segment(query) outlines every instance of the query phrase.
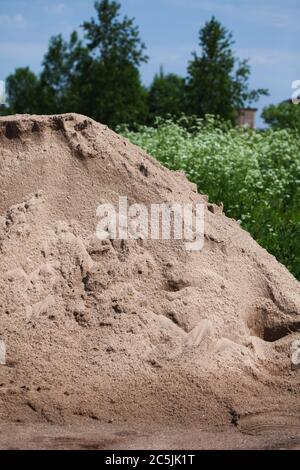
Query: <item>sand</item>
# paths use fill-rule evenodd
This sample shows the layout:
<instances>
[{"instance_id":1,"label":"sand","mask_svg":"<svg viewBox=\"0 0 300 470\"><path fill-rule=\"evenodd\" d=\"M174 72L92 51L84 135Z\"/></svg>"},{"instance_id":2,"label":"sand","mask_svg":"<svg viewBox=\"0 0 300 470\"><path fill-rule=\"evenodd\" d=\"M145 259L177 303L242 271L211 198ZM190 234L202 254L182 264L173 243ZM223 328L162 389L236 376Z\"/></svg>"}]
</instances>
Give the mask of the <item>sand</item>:
<instances>
[{"instance_id":1,"label":"sand","mask_svg":"<svg viewBox=\"0 0 300 470\"><path fill-rule=\"evenodd\" d=\"M106 424L95 421L86 421L82 419L69 425L62 425L42 423L30 424L11 423L0 425L0 450L17 450L21 449L32 450L100 450L108 452L114 450L180 450L296 450L300 450L300 432L299 425L295 426L295 421L282 421L282 415L280 427L267 415L262 417L263 421L258 422L256 426L247 427L241 426L205 426L201 427L193 425L187 427L180 424L159 426L147 425Z\"/></svg>"},{"instance_id":2,"label":"sand","mask_svg":"<svg viewBox=\"0 0 300 470\"><path fill-rule=\"evenodd\" d=\"M0 118L0 339L6 350L5 364L0 365L0 422L4 425L21 424L70 425L79 419L100 425L155 426L184 428L222 426L240 427L243 421L276 414L275 426L286 426L291 416L293 427L300 425L299 378L300 370L291 367L291 344L300 337L300 284L289 272L251 238L236 221L228 218L190 183L182 172L170 172L140 149L102 125L80 115L69 114L60 116L16 116ZM172 202L205 204L205 243L202 252L187 252L182 241L132 240L99 241L96 236L96 207L103 202L117 204L119 196L127 196L130 203L146 204Z\"/></svg>"}]
</instances>

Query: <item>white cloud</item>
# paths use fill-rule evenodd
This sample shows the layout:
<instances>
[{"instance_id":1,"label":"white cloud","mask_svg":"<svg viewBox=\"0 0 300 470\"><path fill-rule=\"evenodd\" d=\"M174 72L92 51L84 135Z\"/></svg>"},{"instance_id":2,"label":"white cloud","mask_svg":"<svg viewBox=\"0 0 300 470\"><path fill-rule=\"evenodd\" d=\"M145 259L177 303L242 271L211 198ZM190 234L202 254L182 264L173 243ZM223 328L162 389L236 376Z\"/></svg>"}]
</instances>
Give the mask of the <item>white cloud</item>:
<instances>
[{"instance_id":1,"label":"white cloud","mask_svg":"<svg viewBox=\"0 0 300 470\"><path fill-rule=\"evenodd\" d=\"M15 25L20 26L26 23L24 16L21 14L17 14L15 15L0 15L0 25L3 26L10 26Z\"/></svg>"},{"instance_id":2,"label":"white cloud","mask_svg":"<svg viewBox=\"0 0 300 470\"><path fill-rule=\"evenodd\" d=\"M45 8L47 13L53 14L56 15L60 15L64 14L66 9L66 5L63 3L57 3L59 4L51 5L47 5Z\"/></svg>"},{"instance_id":3,"label":"white cloud","mask_svg":"<svg viewBox=\"0 0 300 470\"><path fill-rule=\"evenodd\" d=\"M285 66L289 64L296 64L300 62L300 52L287 50L282 50L274 48L238 48L236 51L238 57L245 58L249 59L251 65L265 65L267 66L272 65Z\"/></svg>"}]
</instances>

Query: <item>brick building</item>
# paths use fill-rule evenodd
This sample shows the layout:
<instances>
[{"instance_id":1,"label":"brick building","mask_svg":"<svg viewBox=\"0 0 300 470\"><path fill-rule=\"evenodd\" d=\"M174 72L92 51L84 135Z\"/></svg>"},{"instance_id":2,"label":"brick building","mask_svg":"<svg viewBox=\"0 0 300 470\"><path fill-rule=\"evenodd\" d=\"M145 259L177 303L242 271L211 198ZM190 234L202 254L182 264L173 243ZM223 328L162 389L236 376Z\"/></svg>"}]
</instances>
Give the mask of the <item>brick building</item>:
<instances>
[{"instance_id":1,"label":"brick building","mask_svg":"<svg viewBox=\"0 0 300 470\"><path fill-rule=\"evenodd\" d=\"M236 119L236 124L239 126L243 126L248 127L254 130L256 126L255 121L257 109L255 108L244 108L239 110L238 115Z\"/></svg>"}]
</instances>

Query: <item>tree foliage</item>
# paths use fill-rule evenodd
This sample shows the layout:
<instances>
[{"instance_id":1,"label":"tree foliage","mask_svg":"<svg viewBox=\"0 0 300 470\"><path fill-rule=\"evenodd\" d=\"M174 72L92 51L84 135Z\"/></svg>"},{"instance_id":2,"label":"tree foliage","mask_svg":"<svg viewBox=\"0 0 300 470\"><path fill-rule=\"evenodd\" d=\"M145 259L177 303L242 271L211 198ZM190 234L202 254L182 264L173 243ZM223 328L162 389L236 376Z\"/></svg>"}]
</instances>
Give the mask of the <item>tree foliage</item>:
<instances>
[{"instance_id":1,"label":"tree foliage","mask_svg":"<svg viewBox=\"0 0 300 470\"><path fill-rule=\"evenodd\" d=\"M185 84L185 80L181 77L175 74L165 74L162 67L161 68L160 73L156 75L149 89L148 99L149 105L149 121L154 122L156 117L166 117L169 115L174 117L179 116L185 111L185 93L186 89Z\"/></svg>"},{"instance_id":2,"label":"tree foliage","mask_svg":"<svg viewBox=\"0 0 300 470\"><path fill-rule=\"evenodd\" d=\"M120 4L115 1L105 0L95 2L95 7L97 14L97 21L93 18L88 22L83 22L83 28L85 32L85 36L88 42L87 46L89 50L94 51L101 60L109 63L113 61L120 64L124 62L129 63L137 67L143 62L147 62L148 58L145 52L145 44L141 41L138 27L134 25L134 20L130 19L126 16L121 20L119 19L120 13Z\"/></svg>"},{"instance_id":3,"label":"tree foliage","mask_svg":"<svg viewBox=\"0 0 300 470\"><path fill-rule=\"evenodd\" d=\"M250 91L248 84L250 73L250 68L247 60L241 61L234 57L232 47L234 43L232 38L232 34L225 28L213 17L200 31L199 36L199 45L201 48L201 56L194 52L188 67L187 94L188 98L188 113L203 117L206 113L220 116L225 119L229 119L234 121L237 110L245 106L245 104L257 100L259 96L267 94L267 90L262 89Z\"/></svg>"},{"instance_id":4,"label":"tree foliage","mask_svg":"<svg viewBox=\"0 0 300 470\"><path fill-rule=\"evenodd\" d=\"M273 128L276 129L282 129L287 128L296 130L300 132L300 105L289 103L291 102L284 102L278 105L272 105L265 107L262 113L262 116L265 122Z\"/></svg>"},{"instance_id":5,"label":"tree foliage","mask_svg":"<svg viewBox=\"0 0 300 470\"><path fill-rule=\"evenodd\" d=\"M39 99L40 95L40 84L38 79L34 73L27 67L25 68L17 68L14 74L9 76L6 81L6 85L9 104L9 111L15 113L26 113L30 114L39 113L41 106Z\"/></svg>"},{"instance_id":6,"label":"tree foliage","mask_svg":"<svg viewBox=\"0 0 300 470\"><path fill-rule=\"evenodd\" d=\"M139 70L139 65L148 59L145 53L145 47L140 38L138 29L134 24L134 20L127 17L120 18L120 6L116 1L103 0L95 3L97 19L93 18L82 25L84 32L84 41L80 40L77 31L73 32L67 42L60 34L51 38L48 49L43 61L41 74L37 77L28 69L19 69L7 79L8 85L8 94L11 112L25 112L47 114L70 112L78 112L89 116L112 127L124 122L131 123L138 121L143 122L143 118L147 115L147 104L146 91L141 82Z\"/></svg>"},{"instance_id":7,"label":"tree foliage","mask_svg":"<svg viewBox=\"0 0 300 470\"><path fill-rule=\"evenodd\" d=\"M80 92L85 81L84 76L85 71L88 70L92 62L87 49L79 39L77 32L73 32L70 37L69 41L65 41L61 34L50 39L48 50L44 58L42 71L40 77L40 86L41 90L40 99L48 114L66 112L66 110L71 110L78 111L81 106L81 99L82 95Z\"/></svg>"},{"instance_id":8,"label":"tree foliage","mask_svg":"<svg viewBox=\"0 0 300 470\"><path fill-rule=\"evenodd\" d=\"M87 47L93 59L87 78L88 86L83 94L84 106L89 112L87 113L99 121L104 122L114 127L121 122L133 123L137 121L142 121L146 113L146 91L142 85L138 68L143 62L147 62L148 58L145 53L145 46L139 35L139 29L134 24L134 20L127 17L120 19L120 4L114 1L104 0L95 4L97 15L97 21L93 18L88 22L83 23Z\"/></svg>"},{"instance_id":9,"label":"tree foliage","mask_svg":"<svg viewBox=\"0 0 300 470\"><path fill-rule=\"evenodd\" d=\"M256 100L265 90L250 91L248 85L250 70L248 61L240 61L234 57L232 49L232 35L214 18L200 30L201 57L194 53L193 60L189 63L187 80L174 74L165 74L162 69L155 77L148 91L141 83L139 67L148 60L139 31L133 19L121 16L119 3L114 0L102 0L95 3L96 17L82 23L83 39L75 30L67 41L60 35L51 38L43 61L41 73L37 76L28 69L18 69L7 78L10 113L21 112L48 114L68 112L76 112L87 115L114 128L119 124L153 123L156 117L179 116L184 112L189 115L202 116L207 113L214 114L233 120L237 109L245 104L247 100Z\"/></svg>"}]
</instances>

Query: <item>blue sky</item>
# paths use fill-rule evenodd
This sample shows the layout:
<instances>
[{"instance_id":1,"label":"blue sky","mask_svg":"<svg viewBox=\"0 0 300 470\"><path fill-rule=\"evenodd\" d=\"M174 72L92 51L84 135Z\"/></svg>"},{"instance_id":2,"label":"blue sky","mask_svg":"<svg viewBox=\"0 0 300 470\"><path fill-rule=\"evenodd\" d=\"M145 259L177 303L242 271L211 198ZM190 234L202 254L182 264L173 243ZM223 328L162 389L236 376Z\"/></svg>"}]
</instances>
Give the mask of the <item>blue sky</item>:
<instances>
[{"instance_id":1,"label":"blue sky","mask_svg":"<svg viewBox=\"0 0 300 470\"><path fill-rule=\"evenodd\" d=\"M251 77L251 87L261 87L270 89L270 97L261 99L258 105L260 109L268 103L276 103L291 96L291 82L300 78L300 50L299 46L300 28L300 0L137 0L121 0L122 13L135 17L140 29L142 38L146 44L150 62L141 69L143 82L147 85L162 64L166 72L173 72L185 75L187 63L193 50L198 50L198 31L213 14L233 33L235 41L235 50L238 57L250 59L252 72ZM94 13L93 0L0 0L0 80L2 80L18 66L29 66L38 73L50 37L61 32L67 36L85 20L90 18Z\"/></svg>"}]
</instances>

